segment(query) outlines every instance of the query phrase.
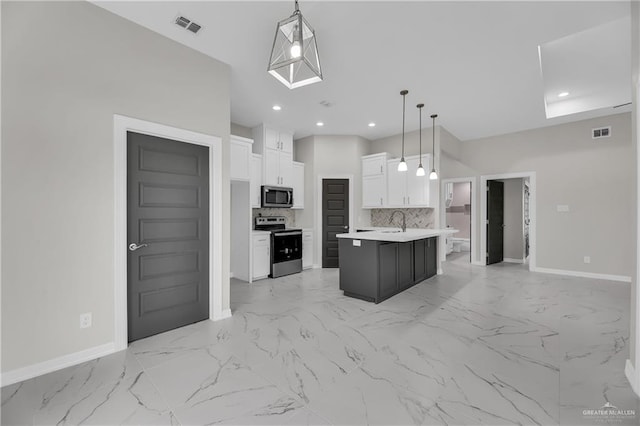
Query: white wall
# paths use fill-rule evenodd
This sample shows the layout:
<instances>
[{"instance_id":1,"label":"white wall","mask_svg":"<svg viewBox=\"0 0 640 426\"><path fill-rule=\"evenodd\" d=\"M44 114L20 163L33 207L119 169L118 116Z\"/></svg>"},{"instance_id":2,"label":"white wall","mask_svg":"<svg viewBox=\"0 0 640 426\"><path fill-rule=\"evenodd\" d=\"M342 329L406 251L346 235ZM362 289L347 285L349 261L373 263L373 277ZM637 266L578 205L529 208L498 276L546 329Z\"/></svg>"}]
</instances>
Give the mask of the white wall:
<instances>
[{"instance_id":1,"label":"white wall","mask_svg":"<svg viewBox=\"0 0 640 426\"><path fill-rule=\"evenodd\" d=\"M2 373L112 342L114 338L114 181L113 114L119 114L222 137L224 158L228 158L230 111L229 102L230 72L228 66L86 2L2 2L2 229ZM224 225L222 271L224 309L228 308L229 227ZM223 204L229 206L228 161L223 161ZM93 327L79 330L79 314L93 312ZM229 224L229 207L224 209L223 222Z\"/></svg>"},{"instance_id":2,"label":"white wall","mask_svg":"<svg viewBox=\"0 0 640 426\"><path fill-rule=\"evenodd\" d=\"M311 136L295 141L294 147L295 161L305 162L305 208L301 211L296 211L296 226L304 228L314 227L314 236L316 249L314 251L314 265L321 265L320 240L319 219L317 201L319 192L323 189L318 186L318 177L353 175L353 190L354 209L350 214L353 218L354 226L368 226L370 222L370 215L368 210L362 210L361 157L368 154L369 146L369 141L359 136Z\"/></svg>"},{"instance_id":3,"label":"white wall","mask_svg":"<svg viewBox=\"0 0 640 426\"><path fill-rule=\"evenodd\" d=\"M504 184L504 251L503 249L504 258L519 260L524 260L524 245L523 222L523 179L520 178L502 180Z\"/></svg>"},{"instance_id":4,"label":"white wall","mask_svg":"<svg viewBox=\"0 0 640 426\"><path fill-rule=\"evenodd\" d=\"M253 139L253 130L250 128L231 122L230 125L230 131L231 135L238 136L250 139Z\"/></svg>"},{"instance_id":5,"label":"white wall","mask_svg":"<svg viewBox=\"0 0 640 426\"><path fill-rule=\"evenodd\" d=\"M631 136L631 114L625 113L605 117L531 130L472 141L463 142L461 162L479 175L486 175L534 171L537 175L537 267L592 273L632 276L635 272L635 240L628 227L613 225L635 223L635 170L634 149ZM591 140L591 128L608 125L613 127L611 138L599 140ZM558 213L555 208L560 204L569 205L569 213ZM474 239L479 254L479 227ZM583 263L583 256L591 256L591 264ZM455 178L449 172L443 171L445 176Z\"/></svg>"}]
</instances>

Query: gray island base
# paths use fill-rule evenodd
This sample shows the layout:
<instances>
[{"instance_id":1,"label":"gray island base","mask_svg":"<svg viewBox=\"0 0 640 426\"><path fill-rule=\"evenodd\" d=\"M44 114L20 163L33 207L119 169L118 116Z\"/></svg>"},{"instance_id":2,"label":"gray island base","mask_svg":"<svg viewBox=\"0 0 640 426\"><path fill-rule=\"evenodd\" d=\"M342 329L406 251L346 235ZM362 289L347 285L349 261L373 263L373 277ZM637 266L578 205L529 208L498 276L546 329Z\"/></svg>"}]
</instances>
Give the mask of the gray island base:
<instances>
[{"instance_id":1,"label":"gray island base","mask_svg":"<svg viewBox=\"0 0 640 426\"><path fill-rule=\"evenodd\" d=\"M438 268L438 238L443 235L458 232L454 230L420 230L408 229L407 232L379 231L343 234L339 234L339 249L340 289L348 296L376 303L376 304L417 284L436 275Z\"/></svg>"}]
</instances>

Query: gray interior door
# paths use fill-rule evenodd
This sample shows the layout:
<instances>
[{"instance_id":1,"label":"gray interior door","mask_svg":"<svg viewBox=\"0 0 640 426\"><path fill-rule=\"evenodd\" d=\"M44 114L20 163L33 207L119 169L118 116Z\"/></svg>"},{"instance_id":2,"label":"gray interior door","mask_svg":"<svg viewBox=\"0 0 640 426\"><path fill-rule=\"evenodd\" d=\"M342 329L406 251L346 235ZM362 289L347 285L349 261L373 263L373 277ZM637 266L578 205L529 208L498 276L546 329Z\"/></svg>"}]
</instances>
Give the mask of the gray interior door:
<instances>
[{"instance_id":1,"label":"gray interior door","mask_svg":"<svg viewBox=\"0 0 640 426\"><path fill-rule=\"evenodd\" d=\"M179 142L152 136L127 132L128 218L128 339L132 341L206 319L209 314L209 155L207 147Z\"/></svg>"},{"instance_id":2,"label":"gray interior door","mask_svg":"<svg viewBox=\"0 0 640 426\"><path fill-rule=\"evenodd\" d=\"M349 179L323 179L322 198L322 225L323 229L322 236L322 268L335 268L339 267L337 234L349 232Z\"/></svg>"},{"instance_id":3,"label":"gray interior door","mask_svg":"<svg viewBox=\"0 0 640 426\"><path fill-rule=\"evenodd\" d=\"M487 181L487 261L487 265L502 262L503 260L504 236L504 183L499 181Z\"/></svg>"}]
</instances>

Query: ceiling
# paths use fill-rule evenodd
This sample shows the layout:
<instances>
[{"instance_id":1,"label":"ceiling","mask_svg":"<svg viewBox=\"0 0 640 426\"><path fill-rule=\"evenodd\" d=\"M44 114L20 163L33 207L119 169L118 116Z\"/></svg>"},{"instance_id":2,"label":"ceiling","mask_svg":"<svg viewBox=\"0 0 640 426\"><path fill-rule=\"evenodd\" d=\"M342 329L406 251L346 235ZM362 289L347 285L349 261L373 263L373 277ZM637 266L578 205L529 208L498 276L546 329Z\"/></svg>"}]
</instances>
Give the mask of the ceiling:
<instances>
[{"instance_id":1,"label":"ceiling","mask_svg":"<svg viewBox=\"0 0 640 426\"><path fill-rule=\"evenodd\" d=\"M473 1L469 2L331 1L300 0L300 10L316 31L324 81L290 91L266 72L277 21L292 14L294 1L195 1L144 1L94 2L99 6L230 65L231 69L231 117L233 122L250 128L264 122L294 131L296 139L313 134L358 135L372 140L401 132L402 89L407 89L407 132L418 128L417 103L425 102L423 126L430 127L429 114L439 113L438 123L463 141L631 110L629 106L613 109L609 105L600 109L547 119L545 113L545 87L537 47L563 38L562 47L571 50L571 35L630 16L630 5L628 1L514 2ZM172 23L179 14L203 25L197 36ZM623 81L603 82L617 88L627 85L628 102L631 98L631 69ZM630 49L625 45L612 48L630 64ZM272 111L274 103L282 106L282 111ZM315 126L318 120L326 124L322 127Z\"/></svg>"}]
</instances>

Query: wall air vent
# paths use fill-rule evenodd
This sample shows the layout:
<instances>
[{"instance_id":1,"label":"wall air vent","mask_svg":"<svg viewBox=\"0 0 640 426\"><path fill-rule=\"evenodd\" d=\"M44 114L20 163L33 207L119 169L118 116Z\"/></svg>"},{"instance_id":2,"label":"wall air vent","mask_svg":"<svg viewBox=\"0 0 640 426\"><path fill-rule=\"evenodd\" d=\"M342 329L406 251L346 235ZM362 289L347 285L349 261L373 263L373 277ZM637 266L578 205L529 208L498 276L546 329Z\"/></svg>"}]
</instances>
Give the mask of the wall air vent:
<instances>
[{"instance_id":1,"label":"wall air vent","mask_svg":"<svg viewBox=\"0 0 640 426\"><path fill-rule=\"evenodd\" d=\"M611 133L611 126L606 127L596 128L592 129L592 139L596 139L610 137Z\"/></svg>"},{"instance_id":2,"label":"wall air vent","mask_svg":"<svg viewBox=\"0 0 640 426\"><path fill-rule=\"evenodd\" d=\"M179 15L175 18L174 23L177 25L195 34L196 34L201 30L202 26L194 22L183 16Z\"/></svg>"}]
</instances>

